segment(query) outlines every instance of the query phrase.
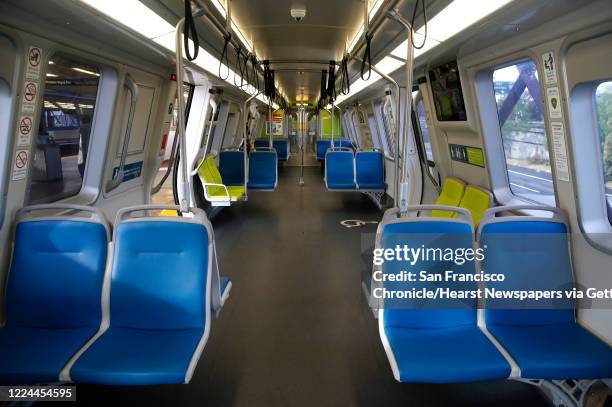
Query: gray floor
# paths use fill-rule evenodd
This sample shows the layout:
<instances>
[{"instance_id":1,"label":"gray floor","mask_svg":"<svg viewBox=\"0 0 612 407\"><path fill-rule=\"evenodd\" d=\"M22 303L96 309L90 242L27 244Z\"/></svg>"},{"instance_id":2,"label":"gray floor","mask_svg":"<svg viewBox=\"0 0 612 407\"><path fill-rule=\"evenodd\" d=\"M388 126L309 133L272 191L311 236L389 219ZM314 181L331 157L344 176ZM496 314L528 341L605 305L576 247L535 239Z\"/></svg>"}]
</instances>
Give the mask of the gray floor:
<instances>
[{"instance_id":1,"label":"gray floor","mask_svg":"<svg viewBox=\"0 0 612 407\"><path fill-rule=\"evenodd\" d=\"M490 405L501 406L548 405L536 389L528 385L515 382L497 382L457 385L400 384L394 381L378 335L376 322L362 297L360 285L361 272L370 268L367 250L362 254L362 235L374 233L376 226L346 228L339 223L343 219L379 220L381 214L366 197L358 193L333 193L325 191L320 168L305 168L305 186L298 186L299 168L290 167L279 170L279 186L276 192L250 193L249 201L224 210L214 220L222 273L232 278L234 286L230 297L218 320L213 321L210 339L190 385L129 388L113 388L101 386L78 386L77 397L79 403L107 402L213 406L462 406Z\"/></svg>"}]
</instances>

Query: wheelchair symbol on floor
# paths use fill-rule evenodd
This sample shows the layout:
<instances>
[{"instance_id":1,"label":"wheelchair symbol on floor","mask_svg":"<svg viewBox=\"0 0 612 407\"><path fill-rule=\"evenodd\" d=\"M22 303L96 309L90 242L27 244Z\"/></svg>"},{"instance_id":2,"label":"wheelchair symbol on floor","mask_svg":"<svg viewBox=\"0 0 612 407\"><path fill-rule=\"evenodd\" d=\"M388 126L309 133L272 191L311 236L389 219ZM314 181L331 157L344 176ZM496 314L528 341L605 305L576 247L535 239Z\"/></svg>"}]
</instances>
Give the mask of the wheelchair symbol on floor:
<instances>
[{"instance_id":1,"label":"wheelchair symbol on floor","mask_svg":"<svg viewBox=\"0 0 612 407\"><path fill-rule=\"evenodd\" d=\"M347 228L359 227L363 227L367 224L378 224L378 221L370 221L358 220L351 219L347 220L343 220L339 223L343 226Z\"/></svg>"}]
</instances>

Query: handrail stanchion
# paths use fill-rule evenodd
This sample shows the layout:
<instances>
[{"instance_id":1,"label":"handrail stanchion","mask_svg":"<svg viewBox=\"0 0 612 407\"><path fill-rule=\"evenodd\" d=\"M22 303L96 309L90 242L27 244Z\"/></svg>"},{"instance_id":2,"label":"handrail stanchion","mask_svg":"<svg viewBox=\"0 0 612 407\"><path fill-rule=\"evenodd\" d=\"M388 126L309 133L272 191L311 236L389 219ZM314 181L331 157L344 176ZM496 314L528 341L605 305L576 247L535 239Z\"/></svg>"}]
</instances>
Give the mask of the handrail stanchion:
<instances>
[{"instance_id":1,"label":"handrail stanchion","mask_svg":"<svg viewBox=\"0 0 612 407\"><path fill-rule=\"evenodd\" d=\"M404 136L403 156L404 158L402 165L402 193L400 209L400 214L406 213L408 204L408 181L409 177L408 170L408 164L409 144L408 139L411 133L412 125L412 94L413 72L414 51L412 41L412 24L404 18L397 10L388 11L388 15L404 26L407 32L407 57L405 66L406 74L406 96Z\"/></svg>"},{"instance_id":2,"label":"handrail stanchion","mask_svg":"<svg viewBox=\"0 0 612 407\"><path fill-rule=\"evenodd\" d=\"M400 148L399 141L400 143L399 132L400 124L399 113L400 109L399 100L400 88L397 82L393 78L381 71L372 64L371 69L382 77L394 86L395 90L396 115L395 120L396 121L395 132L396 147L395 156L396 163L394 173L395 181L394 179L395 187L394 207L399 209L399 202L398 198L399 192L399 156ZM359 62L364 61L359 57L355 55L350 55L350 57L358 61Z\"/></svg>"},{"instance_id":3,"label":"handrail stanchion","mask_svg":"<svg viewBox=\"0 0 612 407\"><path fill-rule=\"evenodd\" d=\"M273 147L273 118L272 105L272 101L270 97L268 98L269 116L269 148L272 149Z\"/></svg>"},{"instance_id":4,"label":"handrail stanchion","mask_svg":"<svg viewBox=\"0 0 612 407\"><path fill-rule=\"evenodd\" d=\"M304 130L306 125L306 121L305 108L303 105L304 96L303 93L303 88L301 91L301 104L302 104L299 108L298 124L300 129L300 135L301 169L301 174L299 182L299 185L302 186L304 185L304 138L305 140Z\"/></svg>"},{"instance_id":5,"label":"handrail stanchion","mask_svg":"<svg viewBox=\"0 0 612 407\"><path fill-rule=\"evenodd\" d=\"M248 201L248 191L247 187L248 169L248 164L247 141L247 126L248 122L247 118L248 114L248 104L260 94L261 92L258 90L255 94L248 98L244 103L244 107L243 109L245 113L244 117L243 134L243 141L244 173L244 201Z\"/></svg>"},{"instance_id":6,"label":"handrail stanchion","mask_svg":"<svg viewBox=\"0 0 612 407\"><path fill-rule=\"evenodd\" d=\"M184 64L182 52L183 43L182 41L185 18L183 17L178 22L175 29L176 74L177 89L178 115L177 120L179 137L180 159L180 167L182 179L180 185L180 190L182 193L180 204L180 212L188 212L190 201L190 178L187 163L186 134L185 133L185 104L184 95L180 88L184 82L183 77ZM194 13L194 17L198 16L204 13L206 9L202 8Z\"/></svg>"}]
</instances>

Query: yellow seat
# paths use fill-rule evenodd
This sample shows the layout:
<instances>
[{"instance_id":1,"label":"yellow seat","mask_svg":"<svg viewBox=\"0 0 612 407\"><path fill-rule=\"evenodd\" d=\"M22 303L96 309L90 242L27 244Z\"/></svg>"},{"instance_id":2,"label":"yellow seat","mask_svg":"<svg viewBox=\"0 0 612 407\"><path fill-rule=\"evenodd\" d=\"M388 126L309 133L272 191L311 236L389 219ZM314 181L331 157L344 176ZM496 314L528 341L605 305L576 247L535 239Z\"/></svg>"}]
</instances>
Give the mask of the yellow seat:
<instances>
[{"instance_id":1,"label":"yellow seat","mask_svg":"<svg viewBox=\"0 0 612 407\"><path fill-rule=\"evenodd\" d=\"M462 181L455 178L447 177L444 182L442 190L439 195L439 196L435 203L436 205L459 206L459 205L464 194L465 185ZM439 210L432 210L430 214L434 217L444 217L448 218L454 216L455 212Z\"/></svg>"},{"instance_id":2,"label":"yellow seat","mask_svg":"<svg viewBox=\"0 0 612 407\"><path fill-rule=\"evenodd\" d=\"M199 164L198 174L203 186L206 200L212 203L229 204L229 202L236 202L244 196L244 186L225 186L223 183L219 170L218 170L213 156L208 156L202 164L201 160Z\"/></svg>"},{"instance_id":3,"label":"yellow seat","mask_svg":"<svg viewBox=\"0 0 612 407\"><path fill-rule=\"evenodd\" d=\"M465 189L464 194L458 206L465 209L469 210L475 226L477 225L482 217L485 211L490 208L493 202L492 196L490 192L478 187L469 184ZM457 212L452 216L458 217Z\"/></svg>"}]
</instances>

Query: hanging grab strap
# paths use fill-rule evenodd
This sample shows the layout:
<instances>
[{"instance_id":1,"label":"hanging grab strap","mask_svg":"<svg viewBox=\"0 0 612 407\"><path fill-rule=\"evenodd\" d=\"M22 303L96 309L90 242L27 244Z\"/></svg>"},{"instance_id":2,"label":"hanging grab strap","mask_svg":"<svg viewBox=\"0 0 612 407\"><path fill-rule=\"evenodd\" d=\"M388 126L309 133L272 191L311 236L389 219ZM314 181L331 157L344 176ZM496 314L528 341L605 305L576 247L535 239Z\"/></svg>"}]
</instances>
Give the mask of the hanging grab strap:
<instances>
[{"instance_id":1,"label":"hanging grab strap","mask_svg":"<svg viewBox=\"0 0 612 407\"><path fill-rule=\"evenodd\" d=\"M231 34L227 32L224 36L224 41L225 39L224 45L219 62L219 66L218 73L219 78L223 80L227 80L229 77L230 71L229 62L228 49L228 45L231 39ZM222 68L223 63L224 65L224 61L225 59L225 64L227 68L227 73L224 78L221 72Z\"/></svg>"},{"instance_id":2,"label":"hanging grab strap","mask_svg":"<svg viewBox=\"0 0 612 407\"><path fill-rule=\"evenodd\" d=\"M365 35L366 41L366 45L363 58L362 57L361 72L361 79L365 81L369 80L371 76L371 42L373 35L368 32ZM365 76L366 68L368 73L366 78ZM367 64L367 69L366 67Z\"/></svg>"},{"instance_id":3,"label":"hanging grab strap","mask_svg":"<svg viewBox=\"0 0 612 407\"><path fill-rule=\"evenodd\" d=\"M185 23L183 29L183 43L185 54L188 60L191 61L195 60L198 56L199 50L199 40L195 26L194 20L191 8L191 0L185 0L184 4L185 6ZM189 46L189 40L190 36L194 44L194 52L192 56Z\"/></svg>"},{"instance_id":4,"label":"hanging grab strap","mask_svg":"<svg viewBox=\"0 0 612 407\"><path fill-rule=\"evenodd\" d=\"M348 61L346 55L342 60L340 67L341 83L341 93L344 95L348 95L350 92L350 80L348 72Z\"/></svg>"},{"instance_id":5,"label":"hanging grab strap","mask_svg":"<svg viewBox=\"0 0 612 407\"><path fill-rule=\"evenodd\" d=\"M336 95L335 82L335 67L336 63L332 60L329 64L329 72L327 84L327 90L326 92L330 99L330 102L334 103L332 102L336 99L337 93Z\"/></svg>"}]
</instances>

